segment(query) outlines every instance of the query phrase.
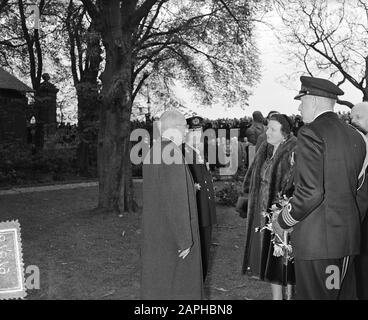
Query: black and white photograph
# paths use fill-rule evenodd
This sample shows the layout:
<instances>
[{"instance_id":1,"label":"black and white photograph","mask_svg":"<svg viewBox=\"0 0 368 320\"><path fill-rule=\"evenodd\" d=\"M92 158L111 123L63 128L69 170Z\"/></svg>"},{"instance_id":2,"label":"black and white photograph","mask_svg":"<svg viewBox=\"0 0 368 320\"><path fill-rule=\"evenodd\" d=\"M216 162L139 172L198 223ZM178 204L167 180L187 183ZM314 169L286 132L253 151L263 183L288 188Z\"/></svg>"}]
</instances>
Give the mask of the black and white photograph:
<instances>
[{"instance_id":1,"label":"black and white photograph","mask_svg":"<svg viewBox=\"0 0 368 320\"><path fill-rule=\"evenodd\" d=\"M0 300L116 300L128 302L127 315L168 317L216 315L232 316L254 301L284 300L285 307L294 303L286 300L368 300L368 0L0 0Z\"/></svg>"}]
</instances>

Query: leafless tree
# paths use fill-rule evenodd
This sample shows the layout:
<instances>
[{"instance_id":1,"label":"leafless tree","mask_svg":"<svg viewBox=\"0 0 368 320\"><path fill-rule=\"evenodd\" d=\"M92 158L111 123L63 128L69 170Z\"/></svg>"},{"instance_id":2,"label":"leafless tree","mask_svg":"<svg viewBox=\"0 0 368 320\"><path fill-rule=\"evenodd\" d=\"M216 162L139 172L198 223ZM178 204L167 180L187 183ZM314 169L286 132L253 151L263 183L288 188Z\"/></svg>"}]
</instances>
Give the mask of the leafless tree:
<instances>
[{"instance_id":1,"label":"leafless tree","mask_svg":"<svg viewBox=\"0 0 368 320\"><path fill-rule=\"evenodd\" d=\"M339 85L348 82L361 92L363 101L368 101L368 0L337 0L333 1L313 0L308 1L300 0L274 0L275 6L283 22L284 26L278 33L280 41L287 44L290 49L290 57L304 66L306 72L313 76L319 73L328 74L330 78L335 79ZM352 102L339 100L338 103L352 107Z\"/></svg>"}]
</instances>

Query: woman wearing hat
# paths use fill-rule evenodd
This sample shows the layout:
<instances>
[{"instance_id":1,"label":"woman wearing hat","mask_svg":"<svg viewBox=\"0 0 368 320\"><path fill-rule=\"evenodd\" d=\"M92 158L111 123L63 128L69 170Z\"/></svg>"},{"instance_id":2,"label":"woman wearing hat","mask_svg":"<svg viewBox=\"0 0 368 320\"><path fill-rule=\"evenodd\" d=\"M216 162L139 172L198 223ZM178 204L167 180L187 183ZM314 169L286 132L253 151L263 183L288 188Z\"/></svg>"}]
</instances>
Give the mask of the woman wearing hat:
<instances>
[{"instance_id":1,"label":"woman wearing hat","mask_svg":"<svg viewBox=\"0 0 368 320\"><path fill-rule=\"evenodd\" d=\"M274 252L273 245L271 241L271 233L268 229L257 234L254 229L265 224L265 219L262 213L268 210L277 200L278 194L290 196L292 194L293 184L294 154L296 147L296 138L292 133L292 121L285 115L279 114L275 114L270 117L266 133L268 139L262 143L257 152L255 158L244 179L243 186L243 191L244 195L248 200L247 209L246 240L242 271L258 278L261 280L271 283L273 299L277 300L285 298L290 300L295 282L294 267L293 263L289 262L285 271L284 258L274 256ZM285 297L283 295L283 287L287 285L287 293Z\"/></svg>"}]
</instances>

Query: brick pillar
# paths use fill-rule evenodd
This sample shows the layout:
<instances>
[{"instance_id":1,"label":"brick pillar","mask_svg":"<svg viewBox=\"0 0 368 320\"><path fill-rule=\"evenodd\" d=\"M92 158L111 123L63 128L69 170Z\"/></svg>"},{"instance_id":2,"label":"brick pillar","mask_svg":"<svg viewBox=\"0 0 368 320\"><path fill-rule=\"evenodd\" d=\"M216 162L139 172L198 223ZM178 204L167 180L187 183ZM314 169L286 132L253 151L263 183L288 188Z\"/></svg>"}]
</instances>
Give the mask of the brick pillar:
<instances>
[{"instance_id":1,"label":"brick pillar","mask_svg":"<svg viewBox=\"0 0 368 320\"><path fill-rule=\"evenodd\" d=\"M52 136L55 134L57 125L56 108L56 103L57 93L59 90L56 86L49 82L50 78L49 74L45 73L42 77L44 81L41 83L39 88L35 94L35 106L37 126L38 130L43 131L39 133L43 138L38 147L43 147L44 143Z\"/></svg>"}]
</instances>

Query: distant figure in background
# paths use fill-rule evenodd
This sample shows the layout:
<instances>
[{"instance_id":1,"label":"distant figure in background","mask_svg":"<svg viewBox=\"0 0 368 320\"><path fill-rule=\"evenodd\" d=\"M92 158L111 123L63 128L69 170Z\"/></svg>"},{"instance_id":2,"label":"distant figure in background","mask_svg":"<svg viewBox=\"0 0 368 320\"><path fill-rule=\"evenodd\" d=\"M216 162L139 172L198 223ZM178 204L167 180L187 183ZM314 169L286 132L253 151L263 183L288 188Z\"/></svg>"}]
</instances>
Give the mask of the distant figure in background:
<instances>
[{"instance_id":1,"label":"distant figure in background","mask_svg":"<svg viewBox=\"0 0 368 320\"><path fill-rule=\"evenodd\" d=\"M297 136L298 132L300 129L304 124L304 123L301 116L300 115L296 115L295 118L294 122L293 131L294 135Z\"/></svg>"},{"instance_id":2,"label":"distant figure in background","mask_svg":"<svg viewBox=\"0 0 368 320\"><path fill-rule=\"evenodd\" d=\"M188 166L192 174L194 182L197 188L196 195L200 236L201 244L203 275L203 280L205 281L208 271L210 256L210 252L212 232L212 226L217 223L216 216L216 207L214 190L212 181L212 177L208 169L207 163L205 161L203 151L201 153L201 140L202 134L203 118L196 116L187 119L187 122L189 130L186 141L184 145L183 151L186 161L189 161Z\"/></svg>"},{"instance_id":3,"label":"distant figure in background","mask_svg":"<svg viewBox=\"0 0 368 320\"><path fill-rule=\"evenodd\" d=\"M258 137L256 145L256 152L257 152L261 144L265 141L266 141L267 137L266 135L266 131L265 131ZM270 119L270 117L274 114L279 114L279 112L277 111L270 111L267 116L266 121L267 122L266 124L267 126Z\"/></svg>"},{"instance_id":4,"label":"distant figure in background","mask_svg":"<svg viewBox=\"0 0 368 320\"><path fill-rule=\"evenodd\" d=\"M244 141L244 139L246 136L246 132L248 128L249 128L251 124L247 117L243 117L245 118L240 119L239 128L239 137L241 141Z\"/></svg>"},{"instance_id":5,"label":"distant figure in background","mask_svg":"<svg viewBox=\"0 0 368 320\"><path fill-rule=\"evenodd\" d=\"M264 122L264 118L261 112L259 111L254 111L252 115L253 121L252 125L246 130L246 136L248 140L248 142L252 144L252 145L256 145L258 137L265 131L265 128L263 122Z\"/></svg>"},{"instance_id":6,"label":"distant figure in background","mask_svg":"<svg viewBox=\"0 0 368 320\"><path fill-rule=\"evenodd\" d=\"M248 160L249 162L248 155L248 149L249 143L246 137L244 137L242 142L241 139L238 143L238 164L239 168L238 172L242 173L247 171L246 170L248 169Z\"/></svg>"},{"instance_id":7,"label":"distant figure in background","mask_svg":"<svg viewBox=\"0 0 368 320\"><path fill-rule=\"evenodd\" d=\"M159 126L162 141L156 142L148 155L150 159L149 164L143 164L143 202L141 259L142 263L141 284L141 298L152 300L162 299L167 300L171 299L190 300L203 298L203 286L202 267L198 218L196 199L196 190L191 173L183 158L181 145L184 141L187 126L185 118L179 111L171 110L163 113L160 119ZM152 164L158 147L162 147L159 153L159 164ZM177 162L171 164L166 164L173 159Z\"/></svg>"}]
</instances>

